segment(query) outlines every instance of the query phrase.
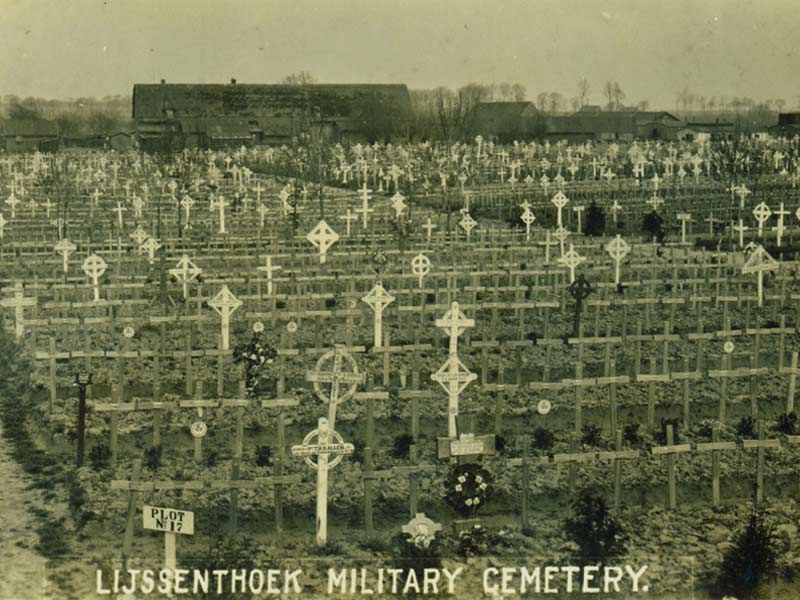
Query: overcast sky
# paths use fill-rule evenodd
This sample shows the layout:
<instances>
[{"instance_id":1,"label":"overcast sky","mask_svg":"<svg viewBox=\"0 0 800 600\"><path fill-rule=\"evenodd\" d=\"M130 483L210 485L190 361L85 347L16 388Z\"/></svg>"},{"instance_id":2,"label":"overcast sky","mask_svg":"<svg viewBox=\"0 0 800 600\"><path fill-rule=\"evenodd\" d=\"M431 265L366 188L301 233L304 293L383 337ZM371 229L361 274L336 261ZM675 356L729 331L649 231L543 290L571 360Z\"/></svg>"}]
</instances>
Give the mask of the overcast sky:
<instances>
[{"instance_id":1,"label":"overcast sky","mask_svg":"<svg viewBox=\"0 0 800 600\"><path fill-rule=\"evenodd\" d=\"M576 81L585 76L592 85L592 102L602 103L601 87L607 79L617 80L627 96L626 104L648 99L653 107L672 108L678 91L684 88L701 95L747 96L759 100L781 98L794 107L800 94L800 11L795 0L232 0L0 0L0 94L62 98L130 93L134 82L225 82L234 76L241 83L276 82L291 71L308 70L322 82L405 83L411 88L456 87L468 82L521 82L532 99L541 91L560 91L568 98L576 94Z\"/></svg>"}]
</instances>

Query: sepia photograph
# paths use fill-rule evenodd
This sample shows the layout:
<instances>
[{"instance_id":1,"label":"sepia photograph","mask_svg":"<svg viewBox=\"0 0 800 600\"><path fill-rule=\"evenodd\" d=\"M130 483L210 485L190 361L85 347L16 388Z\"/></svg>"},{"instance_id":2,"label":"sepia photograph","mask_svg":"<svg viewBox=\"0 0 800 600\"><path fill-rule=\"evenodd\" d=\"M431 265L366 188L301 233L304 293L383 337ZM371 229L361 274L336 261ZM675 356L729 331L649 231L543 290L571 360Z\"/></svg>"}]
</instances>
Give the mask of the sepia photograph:
<instances>
[{"instance_id":1,"label":"sepia photograph","mask_svg":"<svg viewBox=\"0 0 800 600\"><path fill-rule=\"evenodd\" d=\"M800 600L800 432L796 403L800 340L800 12L792 0L0 0L0 600L247 600L279 596L301 600L532 600Z\"/></svg>"}]
</instances>

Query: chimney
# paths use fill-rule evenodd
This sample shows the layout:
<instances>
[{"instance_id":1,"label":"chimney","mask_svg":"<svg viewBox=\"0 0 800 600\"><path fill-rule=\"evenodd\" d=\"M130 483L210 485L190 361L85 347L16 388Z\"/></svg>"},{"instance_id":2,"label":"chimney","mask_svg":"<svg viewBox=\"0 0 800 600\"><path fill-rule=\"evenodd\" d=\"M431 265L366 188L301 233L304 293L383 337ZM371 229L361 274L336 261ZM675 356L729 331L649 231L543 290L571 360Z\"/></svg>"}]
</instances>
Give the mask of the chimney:
<instances>
[{"instance_id":1,"label":"chimney","mask_svg":"<svg viewBox=\"0 0 800 600\"><path fill-rule=\"evenodd\" d=\"M233 85L235 85L237 82L235 78L231 78L230 80L230 84Z\"/></svg>"}]
</instances>

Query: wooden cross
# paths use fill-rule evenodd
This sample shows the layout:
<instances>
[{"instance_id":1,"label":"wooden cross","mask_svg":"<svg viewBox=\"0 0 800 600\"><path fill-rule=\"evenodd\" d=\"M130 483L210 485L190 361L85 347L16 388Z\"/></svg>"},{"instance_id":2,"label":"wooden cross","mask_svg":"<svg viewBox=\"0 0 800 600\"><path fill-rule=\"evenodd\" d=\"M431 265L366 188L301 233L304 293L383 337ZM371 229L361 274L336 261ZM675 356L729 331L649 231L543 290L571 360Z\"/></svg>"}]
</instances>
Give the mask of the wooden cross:
<instances>
[{"instance_id":1,"label":"wooden cross","mask_svg":"<svg viewBox=\"0 0 800 600\"><path fill-rule=\"evenodd\" d=\"M370 292L361 299L371 307L374 312L374 348L380 348L382 345L382 313L388 305L396 299L389 294L381 284L381 282L377 282Z\"/></svg>"},{"instance_id":2,"label":"wooden cross","mask_svg":"<svg viewBox=\"0 0 800 600\"><path fill-rule=\"evenodd\" d=\"M574 279L568 289L570 294L574 299L576 303L574 316L573 337L578 337L580 329L580 320L582 312L583 303L593 291L592 287L583 274L581 274L576 281Z\"/></svg>"},{"instance_id":3,"label":"wooden cross","mask_svg":"<svg viewBox=\"0 0 800 600\"><path fill-rule=\"evenodd\" d=\"M668 494L669 508L673 509L677 507L676 484L676 470L675 459L677 454L682 453L687 453L691 451L691 444L674 444L674 434L672 425L668 424L666 428L667 446L657 446L652 448L652 455L667 455L668 477Z\"/></svg>"},{"instance_id":4,"label":"wooden cross","mask_svg":"<svg viewBox=\"0 0 800 600\"><path fill-rule=\"evenodd\" d=\"M764 496L764 472L765 450L773 448L781 448L780 440L776 439L765 439L765 427L763 421L759 421L757 426L758 432L758 439L754 440L742 440L743 449L757 449L756 491L756 503L762 503Z\"/></svg>"},{"instance_id":5,"label":"wooden cross","mask_svg":"<svg viewBox=\"0 0 800 600\"><path fill-rule=\"evenodd\" d=\"M692 221L690 213L679 213L675 216L681 221L681 243L686 244L687 223Z\"/></svg>"},{"instance_id":6,"label":"wooden cross","mask_svg":"<svg viewBox=\"0 0 800 600\"><path fill-rule=\"evenodd\" d=\"M187 194L181 199L180 206L184 209L185 213L184 217L186 222L183 229L190 229L190 216L192 207L195 205L195 201Z\"/></svg>"},{"instance_id":7,"label":"wooden cross","mask_svg":"<svg viewBox=\"0 0 800 600\"><path fill-rule=\"evenodd\" d=\"M765 271L772 270L777 270L779 266L778 262L770 256L763 246L758 245L751 253L747 261L742 268L742 274L753 273L757 273L757 283L758 306L763 306L763 275Z\"/></svg>"},{"instance_id":8,"label":"wooden cross","mask_svg":"<svg viewBox=\"0 0 800 600\"><path fill-rule=\"evenodd\" d=\"M340 463L344 455L351 455L354 451L354 445L345 442L340 434L330 427L327 418L321 417L318 422L318 428L307 434L302 443L291 447L293 455L304 457L306 463L317 471L316 504L316 542L318 546L324 546L327 542L327 511L328 471ZM316 455L317 461L312 460ZM316 438L316 443L311 442ZM329 460L332 455L333 459Z\"/></svg>"},{"instance_id":9,"label":"wooden cross","mask_svg":"<svg viewBox=\"0 0 800 600\"><path fill-rule=\"evenodd\" d=\"M239 307L243 304L229 289L226 284L221 289L216 296L209 301L208 305L216 311L221 316L221 330L222 350L226 351L229 350L230 318L231 314Z\"/></svg>"},{"instance_id":10,"label":"wooden cross","mask_svg":"<svg viewBox=\"0 0 800 600\"><path fill-rule=\"evenodd\" d=\"M365 383L365 375L359 372L357 364L351 355L342 347L337 345L335 349L324 354L317 362L315 370L306 373L306 380L313 382L316 395L323 401L328 403L328 422L335 426L337 405L353 396L358 385ZM326 391L321 387L322 383L330 385L330 389ZM332 363L330 370L325 370L326 363ZM342 390L342 385L348 385L347 389Z\"/></svg>"},{"instance_id":11,"label":"wooden cross","mask_svg":"<svg viewBox=\"0 0 800 600\"><path fill-rule=\"evenodd\" d=\"M559 263L567 267L570 273L570 282L571 284L575 282L575 270L577 266L586 261L586 257L580 256L574 249L573 244L570 244L570 248L568 252L564 253L558 260Z\"/></svg>"},{"instance_id":12,"label":"wooden cross","mask_svg":"<svg viewBox=\"0 0 800 600\"><path fill-rule=\"evenodd\" d=\"M161 245L155 238L149 237L141 247L148 252L148 259L151 266L154 262L155 256L156 251L161 248Z\"/></svg>"},{"instance_id":13,"label":"wooden cross","mask_svg":"<svg viewBox=\"0 0 800 600\"><path fill-rule=\"evenodd\" d=\"M19 200L14 193L13 189L11 193L5 202L11 207L11 219L13 220L15 217L15 210L20 201Z\"/></svg>"},{"instance_id":14,"label":"wooden cross","mask_svg":"<svg viewBox=\"0 0 800 600\"><path fill-rule=\"evenodd\" d=\"M763 226L765 222L769 219L772 214L772 212L767 205L763 201L753 209L752 213L758 224L758 236L759 238L763 237Z\"/></svg>"},{"instance_id":15,"label":"wooden cross","mask_svg":"<svg viewBox=\"0 0 800 600\"><path fill-rule=\"evenodd\" d=\"M14 297L0 300L0 305L9 308L13 308L15 312L15 332L17 340L23 339L24 331L24 309L36 305L38 300L34 297L25 297L23 285L21 281L16 281L13 289Z\"/></svg>"},{"instance_id":16,"label":"wooden cross","mask_svg":"<svg viewBox=\"0 0 800 600\"><path fill-rule=\"evenodd\" d=\"M622 206L618 203L617 199L615 199L611 207L612 214L612 218L615 225L617 224L617 213L621 211L622 211Z\"/></svg>"},{"instance_id":17,"label":"wooden cross","mask_svg":"<svg viewBox=\"0 0 800 600\"><path fill-rule=\"evenodd\" d=\"M221 193L217 198L216 201L212 200L211 205L212 210L215 209L219 209L219 228L218 233L223 234L227 233L225 221L225 208L230 204L226 202L224 197Z\"/></svg>"},{"instance_id":18,"label":"wooden cross","mask_svg":"<svg viewBox=\"0 0 800 600\"><path fill-rule=\"evenodd\" d=\"M338 218L346 222L346 235L349 236L351 235L351 222L357 219L357 217L352 211L349 206L345 215Z\"/></svg>"},{"instance_id":19,"label":"wooden cross","mask_svg":"<svg viewBox=\"0 0 800 600\"><path fill-rule=\"evenodd\" d=\"M433 225L430 217L428 217L426 223L423 227L423 229L425 229L427 233L427 241L429 244L431 240L432 230L436 228L436 225Z\"/></svg>"},{"instance_id":20,"label":"wooden cross","mask_svg":"<svg viewBox=\"0 0 800 600\"><path fill-rule=\"evenodd\" d=\"M273 273L277 271L282 269L282 267L278 265L273 266L272 261L272 256L267 255L266 258L266 266L257 267L258 271L267 272L267 295L272 296L274 292L273 281Z\"/></svg>"},{"instance_id":21,"label":"wooden cross","mask_svg":"<svg viewBox=\"0 0 800 600\"><path fill-rule=\"evenodd\" d=\"M362 225L365 230L368 226L368 217L369 213L374 212L374 209L369 208L368 204L370 199L371 199L370 194L372 191L371 189L367 189L367 185L366 180L361 189L361 193L362 207L359 211L362 215Z\"/></svg>"},{"instance_id":22,"label":"wooden cross","mask_svg":"<svg viewBox=\"0 0 800 600\"><path fill-rule=\"evenodd\" d=\"M188 288L189 282L193 280L202 273L202 269L196 266L191 260L188 255L184 254L177 264L175 268L169 270L169 273L173 276L182 284L184 300L188 300Z\"/></svg>"},{"instance_id":23,"label":"wooden cross","mask_svg":"<svg viewBox=\"0 0 800 600\"><path fill-rule=\"evenodd\" d=\"M99 289L99 278L104 274L107 269L107 264L104 259L96 254L92 254L83 261L82 268L83 272L92 279L92 283L94 292L94 302L100 302Z\"/></svg>"},{"instance_id":24,"label":"wooden cross","mask_svg":"<svg viewBox=\"0 0 800 600\"><path fill-rule=\"evenodd\" d=\"M423 287L423 279L431 271L431 260L425 255L421 253L413 258L411 262L412 268L412 272L418 279L418 285L421 290Z\"/></svg>"},{"instance_id":25,"label":"wooden cross","mask_svg":"<svg viewBox=\"0 0 800 600\"><path fill-rule=\"evenodd\" d=\"M69 267L69 256L76 250L76 246L72 242L65 238L57 243L54 247L55 251L62 256L62 262L63 272L67 275Z\"/></svg>"},{"instance_id":26,"label":"wooden cross","mask_svg":"<svg viewBox=\"0 0 800 600\"><path fill-rule=\"evenodd\" d=\"M557 207L557 225L562 227L562 209L566 206L569 201L562 191L560 191L555 194L551 200L552 204Z\"/></svg>"},{"instance_id":27,"label":"wooden cross","mask_svg":"<svg viewBox=\"0 0 800 600\"><path fill-rule=\"evenodd\" d=\"M265 188L262 185L260 181L259 181L255 187L253 189L257 195L257 201L260 205L261 201L261 195Z\"/></svg>"},{"instance_id":28,"label":"wooden cross","mask_svg":"<svg viewBox=\"0 0 800 600\"><path fill-rule=\"evenodd\" d=\"M621 262L630 251L630 246L624 241L618 233L615 238L606 244L605 249L615 263L615 284L620 285L620 266Z\"/></svg>"},{"instance_id":29,"label":"wooden cross","mask_svg":"<svg viewBox=\"0 0 800 600\"><path fill-rule=\"evenodd\" d=\"M460 311L458 302L452 302L451 307L442 318L435 321L435 325L449 332L449 356L446 362L441 366L437 372L431 375L431 380L438 382L449 394L448 419L448 437L456 438L456 417L458 413L459 396L470 382L474 381L478 377L462 363L457 354L458 346L458 336L469 327L474 327L475 323L473 319L469 319Z\"/></svg>"},{"instance_id":30,"label":"wooden cross","mask_svg":"<svg viewBox=\"0 0 800 600\"><path fill-rule=\"evenodd\" d=\"M339 237L337 233L322 219L309 234L308 232L306 239L319 250L320 263L326 263L326 254L329 248L338 241Z\"/></svg>"},{"instance_id":31,"label":"wooden cross","mask_svg":"<svg viewBox=\"0 0 800 600\"><path fill-rule=\"evenodd\" d=\"M720 452L728 450L736 450L737 446L736 442L720 442L720 423L716 420L712 426L712 441L710 442L696 444L696 450L699 452L712 452L712 501L714 506L720 506Z\"/></svg>"},{"instance_id":32,"label":"wooden cross","mask_svg":"<svg viewBox=\"0 0 800 600\"><path fill-rule=\"evenodd\" d=\"M782 246L781 245L783 233L785 231L784 222L784 216L790 214L790 212L784 209L784 204L782 201L780 204L780 209L774 212L774 214L778 215L778 224L771 229L776 232L777 236L776 242L778 247Z\"/></svg>"},{"instance_id":33,"label":"wooden cross","mask_svg":"<svg viewBox=\"0 0 800 600\"><path fill-rule=\"evenodd\" d=\"M0 213L0 240L4 239L4 231L5 225L9 223L8 222L4 217L2 213Z\"/></svg>"}]
</instances>

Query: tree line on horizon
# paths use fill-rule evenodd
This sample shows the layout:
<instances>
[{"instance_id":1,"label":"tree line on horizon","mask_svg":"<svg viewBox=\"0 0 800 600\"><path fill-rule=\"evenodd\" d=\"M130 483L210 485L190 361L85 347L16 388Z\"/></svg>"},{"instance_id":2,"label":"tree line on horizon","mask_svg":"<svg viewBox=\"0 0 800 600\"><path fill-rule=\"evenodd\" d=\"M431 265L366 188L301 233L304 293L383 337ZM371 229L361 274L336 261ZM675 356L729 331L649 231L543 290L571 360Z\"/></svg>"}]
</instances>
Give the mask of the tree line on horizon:
<instances>
[{"instance_id":1,"label":"tree line on horizon","mask_svg":"<svg viewBox=\"0 0 800 600\"><path fill-rule=\"evenodd\" d=\"M589 107L606 111L635 110L653 110L647 100L626 104L627 97L619 82L607 80L599 91L604 103L593 105L593 87L586 78L580 78L571 98L557 91L542 91L529 100L523 84L506 82L489 84L472 82L455 89L442 86L430 89L411 89L411 130L415 139L444 140L464 139L470 135L470 115L478 104L486 102L531 102L544 116L570 114ZM131 131L136 127L131 117L131 96L117 95L99 98L89 97L62 100L6 95L0 98L0 115L6 119L49 119L58 123L62 136L76 138L110 134L119 131ZM759 102L747 97L705 96L685 88L675 94L675 107L667 110L686 121L710 121L731 122L743 130L775 125L778 113L784 111L788 105L785 99L773 99ZM286 75L279 83L290 85L310 85L318 82L317 78L306 70Z\"/></svg>"}]
</instances>

